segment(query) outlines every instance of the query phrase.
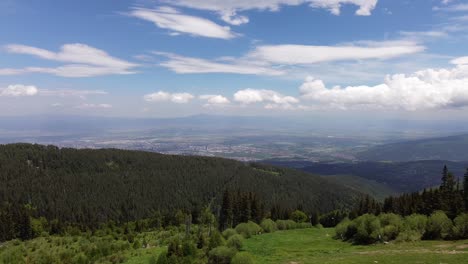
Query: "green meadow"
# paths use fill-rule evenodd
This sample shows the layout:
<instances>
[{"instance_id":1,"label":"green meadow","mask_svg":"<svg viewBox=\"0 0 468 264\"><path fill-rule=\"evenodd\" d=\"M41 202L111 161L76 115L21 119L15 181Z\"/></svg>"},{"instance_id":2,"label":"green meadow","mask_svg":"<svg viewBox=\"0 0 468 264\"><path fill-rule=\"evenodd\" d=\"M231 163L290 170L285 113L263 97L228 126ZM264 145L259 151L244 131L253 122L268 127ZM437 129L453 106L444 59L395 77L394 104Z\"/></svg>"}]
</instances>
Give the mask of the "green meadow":
<instances>
[{"instance_id":1,"label":"green meadow","mask_svg":"<svg viewBox=\"0 0 468 264\"><path fill-rule=\"evenodd\" d=\"M392 242L388 244L380 244L364 246L359 246L333 239L334 233L334 228L328 228L320 229L314 228L304 229L281 231L255 236L244 241L243 249L253 255L256 264L300 264L315 263L324 264L328 263L339 264L355 264L369 263L373 264L398 263L412 263L457 264L468 263L468 240L456 241L429 241L407 242Z\"/></svg>"}]
</instances>

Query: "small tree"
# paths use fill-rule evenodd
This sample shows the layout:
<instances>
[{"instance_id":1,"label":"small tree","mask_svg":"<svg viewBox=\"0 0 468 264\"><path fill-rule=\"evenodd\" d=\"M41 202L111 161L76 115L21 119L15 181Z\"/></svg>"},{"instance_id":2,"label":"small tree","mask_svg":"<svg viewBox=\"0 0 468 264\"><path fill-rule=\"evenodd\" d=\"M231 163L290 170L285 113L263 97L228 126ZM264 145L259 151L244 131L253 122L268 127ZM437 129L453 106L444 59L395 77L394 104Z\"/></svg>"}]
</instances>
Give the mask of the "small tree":
<instances>
[{"instance_id":1,"label":"small tree","mask_svg":"<svg viewBox=\"0 0 468 264\"><path fill-rule=\"evenodd\" d=\"M308 222L308 218L307 215L303 212L299 210L295 210L297 211L292 212L290 218L292 220L298 223Z\"/></svg>"}]
</instances>

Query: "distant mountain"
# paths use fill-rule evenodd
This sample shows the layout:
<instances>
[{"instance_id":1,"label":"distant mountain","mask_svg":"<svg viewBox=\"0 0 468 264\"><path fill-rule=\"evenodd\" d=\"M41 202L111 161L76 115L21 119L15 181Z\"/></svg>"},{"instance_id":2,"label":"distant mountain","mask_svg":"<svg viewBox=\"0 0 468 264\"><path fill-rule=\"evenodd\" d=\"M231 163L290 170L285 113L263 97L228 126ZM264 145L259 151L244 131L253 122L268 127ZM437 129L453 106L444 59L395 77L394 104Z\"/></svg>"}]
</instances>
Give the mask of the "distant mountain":
<instances>
[{"instance_id":1,"label":"distant mountain","mask_svg":"<svg viewBox=\"0 0 468 264\"><path fill-rule=\"evenodd\" d=\"M224 190L254 192L264 204L266 210L278 206L285 209L301 207L307 211L318 210L324 212L338 208L349 208L362 193L332 180L290 169L284 169L268 165L250 164L219 158L165 155L139 151L129 151L113 149L103 149L99 150L62 148L51 146L24 144L0 145L0 204L7 202L18 204L28 204L37 209L37 216L43 216L50 220L57 219L63 222L85 224L105 222L110 220L119 221L133 220L148 217L157 210L165 214L173 215L176 210L196 211L211 202L219 206Z\"/></svg>"},{"instance_id":2,"label":"distant mountain","mask_svg":"<svg viewBox=\"0 0 468 264\"><path fill-rule=\"evenodd\" d=\"M363 152L357 154L357 156L360 160L377 161L405 161L428 160L440 160L463 161L468 161L468 134L454 136L444 137L425 139L410 141L387 144L377 146Z\"/></svg>"},{"instance_id":3,"label":"distant mountain","mask_svg":"<svg viewBox=\"0 0 468 264\"><path fill-rule=\"evenodd\" d=\"M460 178L464 175L465 170L468 166L468 162L462 162L442 161L438 160L430 161L394 162L368 162L346 163L319 163L304 161L279 161L272 160L264 162L274 165L295 168L307 172L322 175L350 175L359 178L353 178L354 185L362 186L362 191L368 192L367 190L372 189L377 190L376 187L369 188L369 181L377 183L380 189L377 193L388 192L400 193L417 191L439 185L441 181L443 166L447 165L450 171ZM345 178L340 178L344 185L349 179Z\"/></svg>"}]
</instances>

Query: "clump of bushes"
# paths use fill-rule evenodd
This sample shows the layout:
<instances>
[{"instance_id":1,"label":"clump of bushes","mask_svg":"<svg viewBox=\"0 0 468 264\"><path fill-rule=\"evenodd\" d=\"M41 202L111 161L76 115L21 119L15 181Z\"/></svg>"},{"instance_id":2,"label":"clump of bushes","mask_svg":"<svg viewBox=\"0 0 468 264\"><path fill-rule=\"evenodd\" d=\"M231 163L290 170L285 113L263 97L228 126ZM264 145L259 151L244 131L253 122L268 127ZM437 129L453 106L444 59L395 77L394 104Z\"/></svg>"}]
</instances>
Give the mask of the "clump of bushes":
<instances>
[{"instance_id":1,"label":"clump of bushes","mask_svg":"<svg viewBox=\"0 0 468 264\"><path fill-rule=\"evenodd\" d=\"M432 240L445 239L464 239L468 238L468 214L462 214L455 218L453 222L443 211L436 211L428 217L423 215L415 214L409 215L404 218L395 214L381 214L377 216L370 214L363 215L353 220L346 218L335 227L336 234L336 238L352 242L358 244L368 244L393 240L400 241L416 241L422 239Z\"/></svg>"},{"instance_id":2,"label":"clump of bushes","mask_svg":"<svg viewBox=\"0 0 468 264\"><path fill-rule=\"evenodd\" d=\"M308 217L305 213L299 210L295 210L297 211L292 212L289 218L297 223L302 223L307 222L309 218Z\"/></svg>"},{"instance_id":3,"label":"clump of bushes","mask_svg":"<svg viewBox=\"0 0 468 264\"><path fill-rule=\"evenodd\" d=\"M277 225L273 220L269 219L264 219L260 224L261 228L267 233L271 233L276 231L278 230L278 226Z\"/></svg>"},{"instance_id":4,"label":"clump of bushes","mask_svg":"<svg viewBox=\"0 0 468 264\"><path fill-rule=\"evenodd\" d=\"M211 264L230 264L232 259L237 252L235 249L224 246L220 246L213 249L209 252L209 256L208 263Z\"/></svg>"},{"instance_id":5,"label":"clump of bushes","mask_svg":"<svg viewBox=\"0 0 468 264\"><path fill-rule=\"evenodd\" d=\"M234 248L238 250L242 247L243 240L243 236L242 236L238 234L231 236L227 241L226 245L229 247Z\"/></svg>"},{"instance_id":6,"label":"clump of bushes","mask_svg":"<svg viewBox=\"0 0 468 264\"><path fill-rule=\"evenodd\" d=\"M229 239L232 236L238 234L235 229L231 228L229 228L225 230L222 233L222 234L225 239Z\"/></svg>"},{"instance_id":7,"label":"clump of bushes","mask_svg":"<svg viewBox=\"0 0 468 264\"><path fill-rule=\"evenodd\" d=\"M238 252L233 258L231 262L231 264L252 264L254 263L253 258L249 253L245 252Z\"/></svg>"},{"instance_id":8,"label":"clump of bushes","mask_svg":"<svg viewBox=\"0 0 468 264\"><path fill-rule=\"evenodd\" d=\"M241 223L237 225L235 229L238 234L240 234L246 238L250 238L252 235L256 235L261 233L262 232L262 228L257 224L251 221L250 221L246 223Z\"/></svg>"},{"instance_id":9,"label":"clump of bushes","mask_svg":"<svg viewBox=\"0 0 468 264\"><path fill-rule=\"evenodd\" d=\"M276 223L279 230L285 230L296 229L297 225L297 223L295 221L291 220L277 220Z\"/></svg>"}]
</instances>

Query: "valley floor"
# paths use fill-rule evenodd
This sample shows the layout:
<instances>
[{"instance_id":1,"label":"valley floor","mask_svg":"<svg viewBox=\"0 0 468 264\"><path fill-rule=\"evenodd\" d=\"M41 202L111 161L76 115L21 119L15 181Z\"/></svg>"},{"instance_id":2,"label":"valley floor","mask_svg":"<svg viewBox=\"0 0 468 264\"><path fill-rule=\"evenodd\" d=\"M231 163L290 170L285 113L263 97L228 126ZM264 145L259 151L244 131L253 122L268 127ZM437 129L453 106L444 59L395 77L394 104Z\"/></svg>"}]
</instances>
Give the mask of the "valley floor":
<instances>
[{"instance_id":1,"label":"valley floor","mask_svg":"<svg viewBox=\"0 0 468 264\"><path fill-rule=\"evenodd\" d=\"M274 233L255 236L245 241L243 249L252 254L255 258L255 263L262 264L298 264L319 263L323 264L330 263L350 264L375 263L381 264L390 263L435 263L455 264L468 263L468 240L460 241L431 241L407 242L384 244L365 246L356 246L348 243L333 239L334 229L313 229L308 229L280 231Z\"/></svg>"}]
</instances>

